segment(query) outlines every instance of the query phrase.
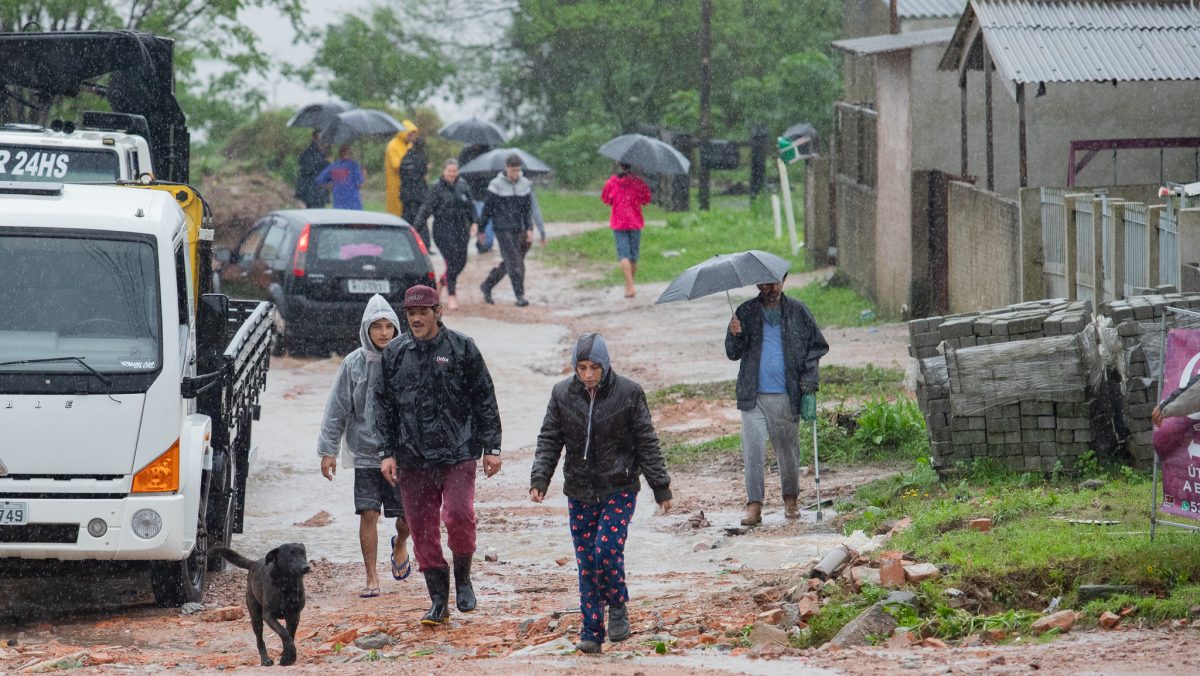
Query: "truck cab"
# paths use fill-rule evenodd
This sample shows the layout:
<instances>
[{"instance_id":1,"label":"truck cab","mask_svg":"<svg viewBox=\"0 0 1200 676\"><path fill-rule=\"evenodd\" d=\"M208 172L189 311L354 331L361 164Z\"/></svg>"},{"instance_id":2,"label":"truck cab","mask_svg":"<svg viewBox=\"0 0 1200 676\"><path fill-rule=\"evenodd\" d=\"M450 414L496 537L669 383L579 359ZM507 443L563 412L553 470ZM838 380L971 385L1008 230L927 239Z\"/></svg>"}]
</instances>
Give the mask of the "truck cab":
<instances>
[{"instance_id":1,"label":"truck cab","mask_svg":"<svg viewBox=\"0 0 1200 676\"><path fill-rule=\"evenodd\" d=\"M185 202L201 199L184 186L172 185L159 189L55 183L0 181L0 356L0 559L146 562L158 601L165 606L203 599L209 545L225 544L239 526L249 460L250 419L257 417L257 391L265 382L271 336L270 303L232 301L219 294L202 294L194 250L202 232L188 216Z\"/></svg>"},{"instance_id":2,"label":"truck cab","mask_svg":"<svg viewBox=\"0 0 1200 676\"><path fill-rule=\"evenodd\" d=\"M28 124L0 124L0 181L28 182L43 181L70 183L111 183L154 176L154 169L144 127L146 122L138 116L88 112L84 114L84 126L77 128L73 123L55 120L49 128Z\"/></svg>"}]
</instances>

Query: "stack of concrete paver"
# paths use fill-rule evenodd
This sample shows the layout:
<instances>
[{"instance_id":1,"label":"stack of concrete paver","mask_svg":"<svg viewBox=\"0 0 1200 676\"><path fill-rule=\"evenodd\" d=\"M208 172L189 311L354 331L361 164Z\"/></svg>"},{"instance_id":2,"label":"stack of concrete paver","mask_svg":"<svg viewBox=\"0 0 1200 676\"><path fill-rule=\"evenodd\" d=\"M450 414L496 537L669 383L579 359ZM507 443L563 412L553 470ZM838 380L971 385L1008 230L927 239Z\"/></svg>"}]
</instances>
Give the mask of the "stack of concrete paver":
<instances>
[{"instance_id":1,"label":"stack of concrete paver","mask_svg":"<svg viewBox=\"0 0 1200 676\"><path fill-rule=\"evenodd\" d=\"M1105 302L1099 306L1098 315L1111 319L1121 343L1122 390L1123 400L1122 411L1124 425L1128 433L1125 447L1138 465L1147 465L1153 458L1151 415L1159 395L1159 381L1162 364L1162 349L1163 327L1170 329L1180 327L1200 328L1200 320L1185 313L1168 312L1167 307L1200 312L1200 294L1168 293L1133 297L1125 300ZM1172 391L1177 384L1167 384Z\"/></svg>"},{"instance_id":2,"label":"stack of concrete paver","mask_svg":"<svg viewBox=\"0 0 1200 676\"><path fill-rule=\"evenodd\" d=\"M1024 303L986 312L920 319L910 322L910 352L920 364L917 386L918 401L925 415L934 463L940 468L985 457L1020 471L1051 471L1059 461L1067 465L1091 446L1092 383L1102 378L1089 303L1057 299Z\"/></svg>"}]
</instances>

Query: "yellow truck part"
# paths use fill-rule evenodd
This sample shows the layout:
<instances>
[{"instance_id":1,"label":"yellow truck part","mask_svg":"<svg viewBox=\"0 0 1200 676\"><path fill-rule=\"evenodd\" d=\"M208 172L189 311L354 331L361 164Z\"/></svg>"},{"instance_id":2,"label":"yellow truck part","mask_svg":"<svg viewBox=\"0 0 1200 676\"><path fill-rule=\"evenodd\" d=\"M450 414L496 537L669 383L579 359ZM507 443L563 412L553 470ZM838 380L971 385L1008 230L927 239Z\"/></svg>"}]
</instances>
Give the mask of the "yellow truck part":
<instances>
[{"instance_id":1,"label":"yellow truck part","mask_svg":"<svg viewBox=\"0 0 1200 676\"><path fill-rule=\"evenodd\" d=\"M196 303L202 293L206 292L207 286L201 286L200 244L201 230L211 224L211 216L206 211L206 206L200 193L192 187L181 183L154 182L143 184L127 184L132 187L170 192L184 213L187 221L187 245L192 267L193 283L196 293Z\"/></svg>"}]
</instances>

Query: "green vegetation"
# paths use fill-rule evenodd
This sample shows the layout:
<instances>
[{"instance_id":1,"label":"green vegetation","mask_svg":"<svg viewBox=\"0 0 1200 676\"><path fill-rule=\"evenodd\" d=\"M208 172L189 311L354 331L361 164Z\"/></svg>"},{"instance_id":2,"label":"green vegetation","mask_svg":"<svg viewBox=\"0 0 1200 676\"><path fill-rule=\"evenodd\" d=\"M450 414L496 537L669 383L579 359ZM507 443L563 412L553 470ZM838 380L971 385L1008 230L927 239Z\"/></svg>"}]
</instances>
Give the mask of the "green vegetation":
<instances>
[{"instance_id":1,"label":"green vegetation","mask_svg":"<svg viewBox=\"0 0 1200 676\"><path fill-rule=\"evenodd\" d=\"M662 450L666 463L670 466L679 466L691 464L699 461L727 455L741 455L741 434L732 434L696 443L681 441L663 444Z\"/></svg>"},{"instance_id":2,"label":"green vegetation","mask_svg":"<svg viewBox=\"0 0 1200 676\"><path fill-rule=\"evenodd\" d=\"M856 418L857 428L852 436L856 441L872 444L877 447L884 446L898 447L919 441L925 436L925 425L923 416L914 400L906 398L899 398L892 402L879 399L869 402Z\"/></svg>"},{"instance_id":3,"label":"green vegetation","mask_svg":"<svg viewBox=\"0 0 1200 676\"><path fill-rule=\"evenodd\" d=\"M807 269L803 255L791 257L786 238L775 240L770 214L763 215L759 209L741 213L725 210L668 215L666 227L648 227L642 234L638 281L669 281L685 269L717 254L753 249L768 251L792 260L792 270L798 272ZM596 285L622 284L621 272L614 263L614 247L611 233L606 227L548 242L543 254L549 263L563 267L604 264L607 273Z\"/></svg>"},{"instance_id":4,"label":"green vegetation","mask_svg":"<svg viewBox=\"0 0 1200 676\"><path fill-rule=\"evenodd\" d=\"M1186 617L1200 597L1200 542L1189 532L1162 528L1153 543L1148 536L1147 497L1150 491L1149 478L1126 467L1109 467L1089 456L1075 464L1085 470L1069 477L1061 471L1047 478L1039 473L1017 473L983 459L957 468L957 479L944 483L924 460L911 471L861 487L853 500L838 507L859 512L844 528L873 531L881 525L906 516L912 519L911 526L893 538L888 547L939 565L946 576L923 588L931 607L938 605L943 587L954 587L972 594L987 612L1041 610L1051 597L1062 596L1062 608L1078 607L1077 590L1080 584L1133 584L1146 593L1091 602L1084 609L1092 619L1104 611L1133 607L1135 616L1147 621ZM978 532L965 527L969 519L992 518L991 532ZM1102 477L1105 483L1095 491L1076 487L1080 479ZM959 612L941 617L945 622L978 622L979 618ZM1071 522L1114 521L1107 526ZM950 637L962 632L946 631Z\"/></svg>"},{"instance_id":5,"label":"green vegetation","mask_svg":"<svg viewBox=\"0 0 1200 676\"><path fill-rule=\"evenodd\" d=\"M789 291L788 293L802 301L809 307L818 325L822 328L862 326L875 324L879 322L870 303L851 288L836 286L823 282L815 282L804 287L797 292Z\"/></svg>"}]
</instances>

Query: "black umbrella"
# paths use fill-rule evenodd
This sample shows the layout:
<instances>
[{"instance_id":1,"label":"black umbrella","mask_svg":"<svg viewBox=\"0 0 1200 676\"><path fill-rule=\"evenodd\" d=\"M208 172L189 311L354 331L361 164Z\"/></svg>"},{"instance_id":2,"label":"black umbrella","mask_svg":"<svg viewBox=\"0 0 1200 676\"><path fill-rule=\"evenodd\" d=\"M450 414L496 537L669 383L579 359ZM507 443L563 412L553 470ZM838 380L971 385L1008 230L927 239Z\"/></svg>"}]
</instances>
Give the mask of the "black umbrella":
<instances>
[{"instance_id":1,"label":"black umbrella","mask_svg":"<svg viewBox=\"0 0 1200 676\"><path fill-rule=\"evenodd\" d=\"M355 109L340 113L321 131L322 139L331 144L341 144L366 136L391 136L398 132L408 131L402 124L389 114L381 111L365 109Z\"/></svg>"},{"instance_id":2,"label":"black umbrella","mask_svg":"<svg viewBox=\"0 0 1200 676\"><path fill-rule=\"evenodd\" d=\"M630 165L650 174L688 174L691 162L680 152L668 144L656 139L639 134L628 134L614 138L599 148L599 153L620 163Z\"/></svg>"},{"instance_id":3,"label":"black umbrella","mask_svg":"<svg viewBox=\"0 0 1200 676\"><path fill-rule=\"evenodd\" d=\"M514 153L521 159L523 173L528 176L548 173L552 171L550 167L534 156L518 148L498 148L480 155L460 168L460 173L466 174L479 173L496 173L505 169L507 158Z\"/></svg>"},{"instance_id":4,"label":"black umbrella","mask_svg":"<svg viewBox=\"0 0 1200 676\"><path fill-rule=\"evenodd\" d=\"M689 300L725 291L728 299L728 290L756 284L781 282L790 267L790 262L776 255L757 250L738 253L717 255L689 268L675 278L657 299L656 304L684 300Z\"/></svg>"},{"instance_id":5,"label":"black umbrella","mask_svg":"<svg viewBox=\"0 0 1200 676\"><path fill-rule=\"evenodd\" d=\"M319 130L323 129L340 113L353 109L354 105L333 101L328 102L309 104L299 109L295 115L287 122L287 127L294 127L309 128Z\"/></svg>"},{"instance_id":6,"label":"black umbrella","mask_svg":"<svg viewBox=\"0 0 1200 676\"><path fill-rule=\"evenodd\" d=\"M449 123L439 130L439 135L447 139L470 145L477 144L491 146L498 146L505 142L505 136L503 132L498 126L491 122L472 117L468 119L459 120Z\"/></svg>"}]
</instances>

